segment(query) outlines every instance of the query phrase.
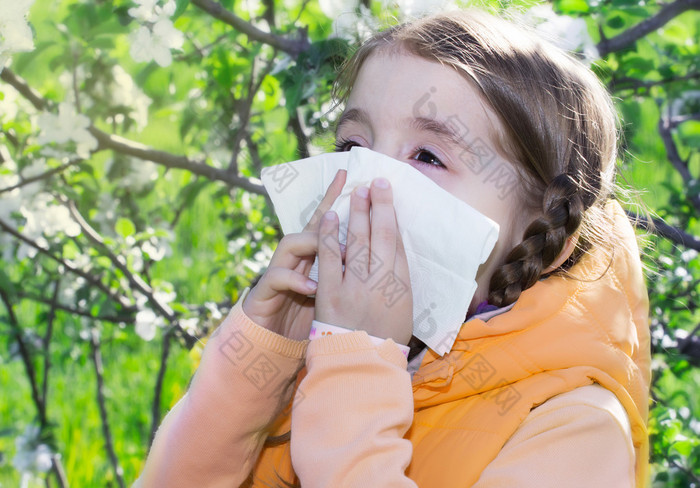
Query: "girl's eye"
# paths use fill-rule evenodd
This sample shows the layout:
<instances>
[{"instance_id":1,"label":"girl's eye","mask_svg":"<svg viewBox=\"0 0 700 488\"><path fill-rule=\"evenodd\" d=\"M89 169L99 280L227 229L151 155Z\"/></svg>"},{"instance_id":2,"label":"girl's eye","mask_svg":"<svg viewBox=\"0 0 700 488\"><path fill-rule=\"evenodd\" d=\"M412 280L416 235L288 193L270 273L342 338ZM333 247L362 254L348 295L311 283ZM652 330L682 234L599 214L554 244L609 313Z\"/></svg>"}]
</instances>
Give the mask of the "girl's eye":
<instances>
[{"instance_id":1,"label":"girl's eye","mask_svg":"<svg viewBox=\"0 0 700 488\"><path fill-rule=\"evenodd\" d=\"M353 140L338 139L335 143L335 151L338 152L344 152L348 151L353 147L357 147L361 146L356 142L352 141Z\"/></svg>"},{"instance_id":2,"label":"girl's eye","mask_svg":"<svg viewBox=\"0 0 700 488\"><path fill-rule=\"evenodd\" d=\"M423 148L419 148L416 150L416 154L413 159L423 164L426 164L438 168L446 168L446 166L440 161L438 157L428 150Z\"/></svg>"}]
</instances>

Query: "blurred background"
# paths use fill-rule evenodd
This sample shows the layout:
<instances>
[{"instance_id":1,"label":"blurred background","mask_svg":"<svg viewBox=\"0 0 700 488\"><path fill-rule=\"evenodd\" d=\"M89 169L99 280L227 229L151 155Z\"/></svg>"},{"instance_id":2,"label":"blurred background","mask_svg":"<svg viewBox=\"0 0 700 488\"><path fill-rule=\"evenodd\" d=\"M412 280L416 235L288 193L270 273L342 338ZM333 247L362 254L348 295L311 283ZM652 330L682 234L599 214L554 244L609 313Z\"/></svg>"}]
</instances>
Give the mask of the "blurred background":
<instances>
[{"instance_id":1,"label":"blurred background","mask_svg":"<svg viewBox=\"0 0 700 488\"><path fill-rule=\"evenodd\" d=\"M332 150L333 106L329 91L337 68L356 44L378 29L436 10L478 4L429 0L134 0L0 0L0 145L0 487L127 487L138 477L157 425L184 392L200 356L202 338L221 320L241 292L267 264L281 235L259 179L261 168ZM626 209L639 223L650 296L650 324L653 340L653 380L650 422L653 487L700 487L700 314L697 306L700 287L700 156L700 24L700 0L560 0L549 3L495 0L477 3L488 10L525 21L555 43L578 54L593 69L613 94L623 124L619 168L622 183L635 191Z\"/></svg>"}]
</instances>

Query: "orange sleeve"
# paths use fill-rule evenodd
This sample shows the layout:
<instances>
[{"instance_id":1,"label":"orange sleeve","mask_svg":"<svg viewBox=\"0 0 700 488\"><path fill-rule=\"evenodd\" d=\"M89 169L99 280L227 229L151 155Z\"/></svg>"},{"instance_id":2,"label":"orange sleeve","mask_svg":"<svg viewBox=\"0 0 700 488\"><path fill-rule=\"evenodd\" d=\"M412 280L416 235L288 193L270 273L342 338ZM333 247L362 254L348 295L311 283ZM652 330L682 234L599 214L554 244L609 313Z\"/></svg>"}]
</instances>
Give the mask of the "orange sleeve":
<instances>
[{"instance_id":1,"label":"orange sleeve","mask_svg":"<svg viewBox=\"0 0 700 488\"><path fill-rule=\"evenodd\" d=\"M303 366L308 341L296 341L285 338L255 324L242 312L242 303L247 293L246 289L225 320L212 335L204 349L201 361L188 391L165 417L158 430L141 476L133 485L140 488L181 487L232 488L242 484L253 468L272 423L291 399L297 374Z\"/></svg>"},{"instance_id":2,"label":"orange sleeve","mask_svg":"<svg viewBox=\"0 0 700 488\"><path fill-rule=\"evenodd\" d=\"M292 417L291 455L293 464L302 486L306 488L338 486L353 487L377 486L384 487L416 487L415 483L404 474L412 458L412 444L403 437L413 421L413 396L410 376L406 369L406 359L391 339L375 347L365 331L356 331L346 334L327 336L314 340L309 344L306 360L307 373L301 382L295 396Z\"/></svg>"},{"instance_id":3,"label":"orange sleeve","mask_svg":"<svg viewBox=\"0 0 700 488\"><path fill-rule=\"evenodd\" d=\"M582 487L601 486L615 488L635 488L634 458L630 422L624 409L613 393L597 385L589 385L554 397L532 410L498 455L486 468L473 488L499 488L505 486L515 486L519 488L536 488L549 486Z\"/></svg>"}]
</instances>

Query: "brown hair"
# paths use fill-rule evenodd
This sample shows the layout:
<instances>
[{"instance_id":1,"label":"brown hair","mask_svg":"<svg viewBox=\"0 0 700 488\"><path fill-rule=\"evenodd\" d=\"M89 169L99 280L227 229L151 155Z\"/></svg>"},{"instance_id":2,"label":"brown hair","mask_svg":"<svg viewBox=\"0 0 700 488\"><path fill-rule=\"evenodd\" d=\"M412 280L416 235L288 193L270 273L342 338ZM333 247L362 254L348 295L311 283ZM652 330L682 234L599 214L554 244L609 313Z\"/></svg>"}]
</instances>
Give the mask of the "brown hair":
<instances>
[{"instance_id":1,"label":"brown hair","mask_svg":"<svg viewBox=\"0 0 700 488\"><path fill-rule=\"evenodd\" d=\"M565 263L553 272L565 273L594 243L612 249L610 225L602 206L613 196L618 135L617 116L608 93L591 70L575 58L541 39L526 29L478 10L463 10L437 14L394 27L373 36L360 47L344 66L334 88L334 96L340 103L346 99L365 60L379 50L392 49L418 56L454 69L477 87L483 98L498 116L506 134L491 134L500 151L514 165L520 180L518 195L524 206L535 218L525 230L522 242L513 248L491 277L488 298L491 304L502 306L514 303L522 292L536 283L561 252L570 236L579 234L575 250Z\"/></svg>"}]
</instances>

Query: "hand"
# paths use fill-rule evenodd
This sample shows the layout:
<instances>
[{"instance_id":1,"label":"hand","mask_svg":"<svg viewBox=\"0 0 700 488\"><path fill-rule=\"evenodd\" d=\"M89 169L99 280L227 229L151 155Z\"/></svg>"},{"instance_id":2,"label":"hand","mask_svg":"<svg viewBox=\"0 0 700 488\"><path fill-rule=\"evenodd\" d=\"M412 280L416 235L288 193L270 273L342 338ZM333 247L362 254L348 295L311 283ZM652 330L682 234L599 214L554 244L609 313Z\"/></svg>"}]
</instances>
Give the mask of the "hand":
<instances>
[{"instance_id":1,"label":"hand","mask_svg":"<svg viewBox=\"0 0 700 488\"><path fill-rule=\"evenodd\" d=\"M318 229L321 215L327 211L339 195L345 183L347 171L339 170L321 202L307 225L301 233L289 234L283 237L271 259L269 266L257 284L250 291L242 305L245 314L259 325L291 339L300 340L308 338L314 314L314 299L306 296L315 292L317 283L307 278L318 249Z\"/></svg>"},{"instance_id":2,"label":"hand","mask_svg":"<svg viewBox=\"0 0 700 488\"><path fill-rule=\"evenodd\" d=\"M323 322L352 329L360 329L380 338L391 338L398 343L406 345L412 336L412 297L407 259L397 226L392 193L388 181L382 178L374 180L371 189L359 186L351 196L350 212L346 248L345 271L342 270L342 257L338 240L338 218L335 212L326 212L320 226L318 248L319 262L319 281L316 296L316 319ZM373 210L370 223L370 205Z\"/></svg>"}]
</instances>

